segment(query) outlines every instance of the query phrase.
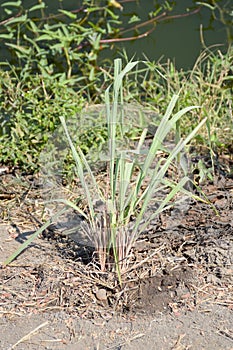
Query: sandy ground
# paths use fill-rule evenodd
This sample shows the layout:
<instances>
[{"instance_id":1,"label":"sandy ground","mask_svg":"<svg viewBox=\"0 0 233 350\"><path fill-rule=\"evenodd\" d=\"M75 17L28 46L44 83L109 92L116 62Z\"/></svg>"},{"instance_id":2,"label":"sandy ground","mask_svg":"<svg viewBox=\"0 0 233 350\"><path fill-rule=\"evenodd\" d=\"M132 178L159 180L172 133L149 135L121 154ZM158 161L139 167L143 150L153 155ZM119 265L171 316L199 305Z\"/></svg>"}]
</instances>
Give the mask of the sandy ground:
<instances>
[{"instance_id":1,"label":"sandy ground","mask_svg":"<svg viewBox=\"0 0 233 350\"><path fill-rule=\"evenodd\" d=\"M0 348L4 350L15 349L19 350L58 349L82 350L86 349L101 350L120 349L124 350L149 349L166 349L220 350L233 349L233 312L231 306L220 305L212 300L204 302L190 310L170 310L164 307L164 311L154 311L150 314L142 310L132 314L120 315L115 314L110 319L105 319L104 315L94 319L82 319L79 315L69 314L65 310L42 312L34 307L28 312L11 309L7 311L4 307L4 295L8 289L1 289L2 299L0 306ZM22 264L33 256L33 265L40 258L40 262L51 254L52 247L47 246L45 251L43 241L37 239L36 244L18 258L17 263ZM11 237L12 228L7 225L0 225L1 241L1 262L21 244ZM4 286L8 286L7 280L1 278ZM12 267L2 268L1 277L7 269Z\"/></svg>"},{"instance_id":2,"label":"sandy ground","mask_svg":"<svg viewBox=\"0 0 233 350\"><path fill-rule=\"evenodd\" d=\"M68 349L73 350L96 349L101 349L105 350L110 349L134 350L139 349L193 349L197 350L204 349L208 350L233 349L232 333L229 332L232 327L233 321L232 311L226 309L217 305L211 307L207 305L202 311L195 310L176 317L170 314L165 315L159 314L153 317L138 317L134 320L119 318L115 317L107 322L100 319L93 321L73 317L69 318L64 312L52 314L16 316L10 320L6 318L1 318L1 349L16 349L21 350L28 349L32 350L41 349Z\"/></svg>"}]
</instances>

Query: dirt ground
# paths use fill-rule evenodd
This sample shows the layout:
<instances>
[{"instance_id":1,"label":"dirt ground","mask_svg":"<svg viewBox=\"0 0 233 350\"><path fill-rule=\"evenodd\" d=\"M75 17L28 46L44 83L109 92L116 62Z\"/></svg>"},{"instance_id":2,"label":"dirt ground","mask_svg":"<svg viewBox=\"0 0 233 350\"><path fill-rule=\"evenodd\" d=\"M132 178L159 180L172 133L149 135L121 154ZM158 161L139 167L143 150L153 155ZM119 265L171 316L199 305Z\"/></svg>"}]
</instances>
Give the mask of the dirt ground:
<instances>
[{"instance_id":1,"label":"dirt ground","mask_svg":"<svg viewBox=\"0 0 233 350\"><path fill-rule=\"evenodd\" d=\"M4 350L63 349L77 350L90 349L97 350L162 349L223 350L233 348L233 179L221 176L203 188L208 198L218 211L219 216L208 204L192 202L178 223L169 213L162 214L142 236L132 252L132 264L123 278L123 288L119 287L114 274L100 272L89 258L91 251L62 235L53 227L46 231L38 238L15 260L8 267L2 266L0 272L0 348ZM22 180L11 174L1 175L0 204L1 225L0 223L0 262L3 263L6 258L39 227L42 215L39 195L33 181L28 177Z\"/></svg>"}]
</instances>

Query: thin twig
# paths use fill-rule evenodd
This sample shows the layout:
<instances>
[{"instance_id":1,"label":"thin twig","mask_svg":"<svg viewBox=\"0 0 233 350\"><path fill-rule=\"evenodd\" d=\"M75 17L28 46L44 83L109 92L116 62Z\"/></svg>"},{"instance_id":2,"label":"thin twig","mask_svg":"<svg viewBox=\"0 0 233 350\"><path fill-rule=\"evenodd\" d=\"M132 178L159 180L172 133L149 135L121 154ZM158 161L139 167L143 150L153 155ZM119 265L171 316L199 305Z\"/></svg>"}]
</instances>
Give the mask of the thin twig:
<instances>
[{"instance_id":1,"label":"thin twig","mask_svg":"<svg viewBox=\"0 0 233 350\"><path fill-rule=\"evenodd\" d=\"M227 331L225 330L219 330L217 333L222 336L223 336L228 339L228 340L233 341L233 336L229 333L228 329Z\"/></svg>"},{"instance_id":2,"label":"thin twig","mask_svg":"<svg viewBox=\"0 0 233 350\"><path fill-rule=\"evenodd\" d=\"M16 346L25 341L29 340L31 336L36 334L40 329L46 326L49 322L47 321L43 323L37 327L33 330L23 337L13 345L9 348L6 350L13 350Z\"/></svg>"},{"instance_id":3,"label":"thin twig","mask_svg":"<svg viewBox=\"0 0 233 350\"><path fill-rule=\"evenodd\" d=\"M8 23L10 21L22 15L22 10L20 10L16 15L6 19L6 20L1 21L0 24L0 25L4 25Z\"/></svg>"},{"instance_id":4,"label":"thin twig","mask_svg":"<svg viewBox=\"0 0 233 350\"><path fill-rule=\"evenodd\" d=\"M165 247L164 243L162 246L156 249L153 253L143 260L138 263L134 265L130 268L122 272L122 274L124 274L136 269L137 268L144 264L144 263L152 258L152 257L165 248Z\"/></svg>"}]
</instances>

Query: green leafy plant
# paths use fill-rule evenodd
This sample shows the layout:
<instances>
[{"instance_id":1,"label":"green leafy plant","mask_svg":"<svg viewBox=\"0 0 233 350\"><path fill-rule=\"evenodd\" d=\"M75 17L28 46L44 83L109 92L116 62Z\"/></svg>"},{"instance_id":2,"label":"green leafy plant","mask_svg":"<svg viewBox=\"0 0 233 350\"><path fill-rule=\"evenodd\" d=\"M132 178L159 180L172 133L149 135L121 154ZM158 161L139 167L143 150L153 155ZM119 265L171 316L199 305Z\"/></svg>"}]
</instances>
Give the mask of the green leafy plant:
<instances>
[{"instance_id":1,"label":"green leafy plant","mask_svg":"<svg viewBox=\"0 0 233 350\"><path fill-rule=\"evenodd\" d=\"M136 30L135 25L122 29L124 19L120 17L119 9L122 9L121 5L116 6L117 2L108 2L104 4L94 1L83 1L80 7L71 11L60 8L56 14L52 15L48 13L48 7L45 2L39 1L37 5L25 8L21 0L18 1L4 2L1 6L5 18L0 23L0 40L5 50L8 49L11 53L10 62L16 66L16 70L21 70L21 67L26 67L28 72L41 74L44 77L54 76L59 77L65 74L66 79L70 80L70 84L76 82L78 89L82 88L85 94L94 93L97 88L96 84L101 74L98 65L98 59L101 51L107 49L116 42L123 40L125 41L140 38L141 35L130 37L119 38L126 32ZM158 5L156 13L152 14L149 22L144 23L139 19L141 28L149 25L153 28L149 32L154 30L158 15L162 10L162 6ZM4 68L7 64L4 59L4 61L0 63ZM62 7L61 1L58 1L57 6ZM167 17L164 12L161 18ZM147 36L148 32L142 34L142 36Z\"/></svg>"},{"instance_id":2,"label":"green leafy plant","mask_svg":"<svg viewBox=\"0 0 233 350\"><path fill-rule=\"evenodd\" d=\"M171 3L157 4L155 12L150 12L148 21L141 19L137 22L127 23L121 18L120 7L115 7L114 2L109 2L103 7L99 1L83 1L82 6L71 11L65 10L65 2L58 1L58 6L64 6L58 13L50 14L46 2L41 1L25 9L23 2L19 1L6 1L1 4L0 40L2 49L0 59L0 163L18 167L24 171L36 171L38 167L38 156L45 145L50 133L54 131L60 122L59 115L63 115L67 120L80 112L86 103L103 103L105 90L113 76L111 60L106 59L105 52L118 42L142 38L156 28L160 22L169 18L177 18L183 15L168 16ZM171 61L163 64L146 60L141 67L127 75L124 90L124 100L129 103L135 99L154 106L159 115L165 113L167 102L177 91L181 91L175 109L178 110L190 105L203 105L200 118L208 117L208 132L215 138L203 137L201 145L205 152L211 152L211 156L219 151L224 152L231 148L232 140L232 114L231 110L232 90L232 48L225 55L219 51L215 54L206 48L191 71L185 72L177 70ZM98 129L94 128L80 137L80 146L86 155L91 145L97 150L107 136L106 128ZM198 122L195 112L191 111L176 127L186 136L193 128L193 120ZM139 136L137 126L133 125L129 134ZM125 62L129 61L125 54Z\"/></svg>"},{"instance_id":3,"label":"green leafy plant","mask_svg":"<svg viewBox=\"0 0 233 350\"><path fill-rule=\"evenodd\" d=\"M136 66L138 62L130 62L122 69L122 60L118 59L114 61L114 84L108 88L105 93L106 114L108 133L108 155L106 180L104 184L99 184L81 148L73 144L64 116L60 117L61 122L75 162L75 170L87 202L86 210L82 210L79 206L67 200L61 199L55 200L63 203L66 208L71 207L79 213L85 220L79 229L84 230L86 234L94 244L101 270L109 269L113 265L117 273L120 283L122 273L127 270L129 253L140 234L159 213L173 205L177 194L181 192L194 196L185 189L185 185L190 179L185 175L177 181L168 178L166 174L170 166L172 166L183 149L205 123L207 119L203 119L185 139L180 139L173 149L169 151L163 156L158 156L159 151L164 150L164 140L184 114L199 107L195 106L187 107L173 114L174 107L178 99L178 95L173 96L152 140L148 150L143 147L146 139L147 129L143 129L136 147L129 149L119 147L116 139L117 127L122 130L122 142L124 138L124 115L122 115L123 95L123 81L126 75ZM146 213L152 203L157 204L153 214L147 217ZM101 203L103 209L100 214L96 207L95 202ZM18 255L14 254L12 258L8 259L5 264L9 262ZM112 87L113 93L109 94Z\"/></svg>"}]
</instances>

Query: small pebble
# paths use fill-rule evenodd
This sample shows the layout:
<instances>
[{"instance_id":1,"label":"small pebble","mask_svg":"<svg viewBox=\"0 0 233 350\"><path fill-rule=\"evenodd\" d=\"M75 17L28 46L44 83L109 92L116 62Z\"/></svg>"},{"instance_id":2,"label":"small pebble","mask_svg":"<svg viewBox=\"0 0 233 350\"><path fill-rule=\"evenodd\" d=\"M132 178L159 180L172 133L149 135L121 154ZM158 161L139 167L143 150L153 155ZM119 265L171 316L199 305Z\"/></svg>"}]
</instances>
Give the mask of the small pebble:
<instances>
[{"instance_id":1,"label":"small pebble","mask_svg":"<svg viewBox=\"0 0 233 350\"><path fill-rule=\"evenodd\" d=\"M96 298L100 301L106 301L107 299L107 294L105 289L100 289L96 291Z\"/></svg>"}]
</instances>

